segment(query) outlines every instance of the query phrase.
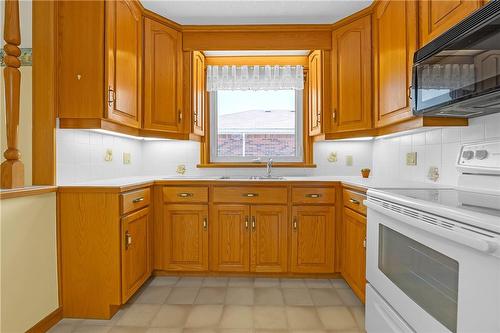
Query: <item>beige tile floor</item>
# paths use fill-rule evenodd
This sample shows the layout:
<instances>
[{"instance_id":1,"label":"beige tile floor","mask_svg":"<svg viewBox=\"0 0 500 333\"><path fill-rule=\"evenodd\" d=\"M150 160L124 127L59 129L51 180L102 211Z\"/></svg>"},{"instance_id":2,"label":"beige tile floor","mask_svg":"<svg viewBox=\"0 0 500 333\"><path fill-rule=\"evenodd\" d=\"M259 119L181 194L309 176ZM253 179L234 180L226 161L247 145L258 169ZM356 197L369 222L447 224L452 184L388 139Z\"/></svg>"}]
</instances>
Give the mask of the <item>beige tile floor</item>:
<instances>
[{"instance_id":1,"label":"beige tile floor","mask_svg":"<svg viewBox=\"0 0 500 333\"><path fill-rule=\"evenodd\" d=\"M286 333L364 332L364 308L345 282L340 279L289 279L267 278L177 277L154 277L110 320L90 320L64 319L48 332L55 333L77 332L108 333L267 333Z\"/></svg>"}]
</instances>

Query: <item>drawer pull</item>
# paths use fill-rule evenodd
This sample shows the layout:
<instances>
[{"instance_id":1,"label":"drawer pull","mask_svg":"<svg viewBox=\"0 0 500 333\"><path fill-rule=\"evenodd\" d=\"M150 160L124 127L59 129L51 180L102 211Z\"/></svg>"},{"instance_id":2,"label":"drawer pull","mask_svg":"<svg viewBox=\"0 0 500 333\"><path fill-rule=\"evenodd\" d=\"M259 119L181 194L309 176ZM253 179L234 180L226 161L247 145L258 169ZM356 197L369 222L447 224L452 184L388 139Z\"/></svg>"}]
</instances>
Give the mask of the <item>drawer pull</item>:
<instances>
[{"instance_id":1,"label":"drawer pull","mask_svg":"<svg viewBox=\"0 0 500 333\"><path fill-rule=\"evenodd\" d=\"M310 194L305 194L305 197L308 198L320 198L321 196L322 195L317 193L314 193Z\"/></svg>"},{"instance_id":2,"label":"drawer pull","mask_svg":"<svg viewBox=\"0 0 500 333\"><path fill-rule=\"evenodd\" d=\"M258 193L245 193L241 195L244 197L249 197L247 198L256 197L258 196Z\"/></svg>"},{"instance_id":3,"label":"drawer pull","mask_svg":"<svg viewBox=\"0 0 500 333\"><path fill-rule=\"evenodd\" d=\"M127 249L131 246L132 242L132 237L128 231L126 231L125 234L125 248Z\"/></svg>"},{"instance_id":4,"label":"drawer pull","mask_svg":"<svg viewBox=\"0 0 500 333\"><path fill-rule=\"evenodd\" d=\"M193 197L194 195L193 193L183 192L179 193L176 195L181 198L186 198Z\"/></svg>"},{"instance_id":5,"label":"drawer pull","mask_svg":"<svg viewBox=\"0 0 500 333\"><path fill-rule=\"evenodd\" d=\"M131 201L134 203L138 203L144 201L144 197L139 197L141 198L136 198Z\"/></svg>"},{"instance_id":6,"label":"drawer pull","mask_svg":"<svg viewBox=\"0 0 500 333\"><path fill-rule=\"evenodd\" d=\"M359 205L360 203L358 200L351 198L350 197L349 202L356 205Z\"/></svg>"},{"instance_id":7,"label":"drawer pull","mask_svg":"<svg viewBox=\"0 0 500 333\"><path fill-rule=\"evenodd\" d=\"M203 220L203 229L206 230L208 229L208 220L209 219L205 218Z\"/></svg>"},{"instance_id":8,"label":"drawer pull","mask_svg":"<svg viewBox=\"0 0 500 333\"><path fill-rule=\"evenodd\" d=\"M293 224L293 229L296 230L297 230L298 226L298 224L297 217L294 217L293 219L292 226Z\"/></svg>"}]
</instances>

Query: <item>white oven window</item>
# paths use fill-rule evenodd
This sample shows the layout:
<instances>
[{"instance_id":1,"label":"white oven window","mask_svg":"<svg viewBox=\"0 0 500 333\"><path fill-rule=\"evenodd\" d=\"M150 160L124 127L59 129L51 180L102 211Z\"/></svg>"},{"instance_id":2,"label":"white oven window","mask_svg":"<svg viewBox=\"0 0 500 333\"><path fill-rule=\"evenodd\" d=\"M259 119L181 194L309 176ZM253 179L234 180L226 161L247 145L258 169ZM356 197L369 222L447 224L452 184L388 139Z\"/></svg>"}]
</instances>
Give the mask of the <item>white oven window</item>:
<instances>
[{"instance_id":1,"label":"white oven window","mask_svg":"<svg viewBox=\"0 0 500 333\"><path fill-rule=\"evenodd\" d=\"M452 332L457 332L457 306L459 265L457 261L383 225L379 225L379 249L378 268L403 292L422 308Z\"/></svg>"}]
</instances>

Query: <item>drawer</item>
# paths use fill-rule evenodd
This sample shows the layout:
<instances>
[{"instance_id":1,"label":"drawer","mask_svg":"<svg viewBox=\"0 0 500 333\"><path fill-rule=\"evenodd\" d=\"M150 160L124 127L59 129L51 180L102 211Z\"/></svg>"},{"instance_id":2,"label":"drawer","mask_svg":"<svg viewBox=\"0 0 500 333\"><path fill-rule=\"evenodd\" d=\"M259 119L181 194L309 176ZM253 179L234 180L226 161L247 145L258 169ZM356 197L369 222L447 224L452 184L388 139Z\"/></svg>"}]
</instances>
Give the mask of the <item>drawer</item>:
<instances>
[{"instance_id":1,"label":"drawer","mask_svg":"<svg viewBox=\"0 0 500 333\"><path fill-rule=\"evenodd\" d=\"M292 202L295 204L335 204L335 188L329 187L292 187Z\"/></svg>"},{"instance_id":2,"label":"drawer","mask_svg":"<svg viewBox=\"0 0 500 333\"><path fill-rule=\"evenodd\" d=\"M170 186L164 186L163 189L163 202L182 203L201 203L208 202L208 187L204 187Z\"/></svg>"},{"instance_id":3,"label":"drawer","mask_svg":"<svg viewBox=\"0 0 500 333\"><path fill-rule=\"evenodd\" d=\"M144 188L142 189L136 190L128 192L121 194L121 213L124 214L134 211L138 209L150 205L150 188Z\"/></svg>"},{"instance_id":4,"label":"drawer","mask_svg":"<svg viewBox=\"0 0 500 333\"><path fill-rule=\"evenodd\" d=\"M220 203L261 203L263 204L268 203L287 203L287 188L281 187L224 187L214 187L213 192L213 201Z\"/></svg>"},{"instance_id":5,"label":"drawer","mask_svg":"<svg viewBox=\"0 0 500 333\"><path fill-rule=\"evenodd\" d=\"M366 216L367 209L363 202L366 198L366 195L365 195L361 193L345 189L343 189L343 202L344 206L350 208L355 211Z\"/></svg>"}]
</instances>

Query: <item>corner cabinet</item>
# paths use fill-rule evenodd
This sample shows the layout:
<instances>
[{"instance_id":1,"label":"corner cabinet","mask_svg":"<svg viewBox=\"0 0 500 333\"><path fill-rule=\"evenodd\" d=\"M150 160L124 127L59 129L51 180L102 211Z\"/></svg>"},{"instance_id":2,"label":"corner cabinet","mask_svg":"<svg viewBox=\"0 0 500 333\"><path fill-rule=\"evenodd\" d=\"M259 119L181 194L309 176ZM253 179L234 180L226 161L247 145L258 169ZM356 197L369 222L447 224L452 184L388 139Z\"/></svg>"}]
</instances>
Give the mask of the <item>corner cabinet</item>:
<instances>
[{"instance_id":1,"label":"corner cabinet","mask_svg":"<svg viewBox=\"0 0 500 333\"><path fill-rule=\"evenodd\" d=\"M419 0L419 19L420 45L423 46L449 29L469 15L473 12L481 7L484 1L480 0L469 0L465 1L461 0Z\"/></svg>"},{"instance_id":2,"label":"corner cabinet","mask_svg":"<svg viewBox=\"0 0 500 333\"><path fill-rule=\"evenodd\" d=\"M411 0L407 1L385 0L377 3L373 16L374 60L375 120L375 127L382 127L412 118L412 112L410 106L409 91L411 83L411 75L413 59L413 55L418 46L417 15L417 1Z\"/></svg>"},{"instance_id":3,"label":"corner cabinet","mask_svg":"<svg viewBox=\"0 0 500 333\"><path fill-rule=\"evenodd\" d=\"M180 133L184 131L184 117L182 107L182 36L180 32L152 19L144 18L144 31L145 35L144 46L145 53L144 58L144 129L148 130L169 132L174 133Z\"/></svg>"},{"instance_id":4,"label":"corner cabinet","mask_svg":"<svg viewBox=\"0 0 500 333\"><path fill-rule=\"evenodd\" d=\"M329 125L325 132L339 132L372 129L372 72L371 23L370 15L347 24L333 31L332 37L331 68L332 79L331 83L332 87L331 99L332 107L328 119L325 123Z\"/></svg>"},{"instance_id":5,"label":"corner cabinet","mask_svg":"<svg viewBox=\"0 0 500 333\"><path fill-rule=\"evenodd\" d=\"M141 91L142 73L142 15L137 1L119 0L115 1L61 1L57 3L58 48L57 52L58 72L58 116L61 120L61 128L103 128L102 121L108 121L108 130L119 125L134 129L141 127L141 115L142 95Z\"/></svg>"}]
</instances>

